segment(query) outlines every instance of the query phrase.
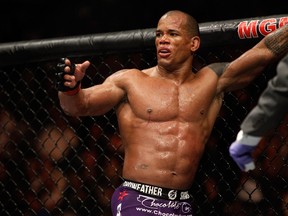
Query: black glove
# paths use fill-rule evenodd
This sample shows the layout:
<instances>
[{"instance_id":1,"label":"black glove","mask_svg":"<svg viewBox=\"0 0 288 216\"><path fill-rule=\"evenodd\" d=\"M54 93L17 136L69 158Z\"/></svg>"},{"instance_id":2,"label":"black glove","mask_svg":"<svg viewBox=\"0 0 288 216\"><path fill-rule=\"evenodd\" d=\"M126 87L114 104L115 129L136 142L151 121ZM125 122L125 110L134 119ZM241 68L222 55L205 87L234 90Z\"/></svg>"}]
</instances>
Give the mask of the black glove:
<instances>
[{"instance_id":1,"label":"black glove","mask_svg":"<svg viewBox=\"0 0 288 216\"><path fill-rule=\"evenodd\" d=\"M65 65L65 62L66 58L61 58L59 63L56 66L56 87L58 91L67 92L67 91L71 91L79 87L80 82L77 82L76 86L72 88L68 87L63 84L65 83L63 82L68 81L64 79L64 75L67 74L72 75L74 74L76 65L75 64L71 62L71 66ZM69 68L70 66L70 72L68 73L64 71L64 68L68 66Z\"/></svg>"}]
</instances>

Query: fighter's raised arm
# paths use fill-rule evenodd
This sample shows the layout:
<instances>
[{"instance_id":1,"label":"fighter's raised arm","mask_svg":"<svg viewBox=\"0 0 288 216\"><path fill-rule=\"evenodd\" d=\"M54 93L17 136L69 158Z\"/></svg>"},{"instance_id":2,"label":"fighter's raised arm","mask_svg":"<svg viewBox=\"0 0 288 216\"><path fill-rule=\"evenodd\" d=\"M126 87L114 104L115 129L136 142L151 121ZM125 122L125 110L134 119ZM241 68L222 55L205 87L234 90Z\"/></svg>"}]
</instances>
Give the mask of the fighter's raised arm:
<instances>
[{"instance_id":1,"label":"fighter's raised arm","mask_svg":"<svg viewBox=\"0 0 288 216\"><path fill-rule=\"evenodd\" d=\"M219 80L217 92L227 91L231 91L242 88L246 86L257 76L261 73L266 66L276 61L281 59L288 51L288 26L287 24L267 35L253 47L244 53L229 64L225 69L222 75Z\"/></svg>"}]
</instances>

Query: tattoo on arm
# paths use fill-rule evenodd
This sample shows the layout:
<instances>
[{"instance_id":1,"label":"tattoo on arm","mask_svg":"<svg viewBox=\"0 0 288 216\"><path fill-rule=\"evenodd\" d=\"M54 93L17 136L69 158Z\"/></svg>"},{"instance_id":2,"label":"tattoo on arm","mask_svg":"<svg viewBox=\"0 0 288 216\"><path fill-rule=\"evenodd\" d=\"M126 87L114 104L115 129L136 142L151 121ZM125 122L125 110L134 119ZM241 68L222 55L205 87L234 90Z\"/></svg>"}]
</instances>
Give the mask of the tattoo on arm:
<instances>
[{"instance_id":1,"label":"tattoo on arm","mask_svg":"<svg viewBox=\"0 0 288 216\"><path fill-rule=\"evenodd\" d=\"M224 62L220 63L213 63L207 66L214 71L218 77L220 77L227 67L229 63L227 62Z\"/></svg>"},{"instance_id":2,"label":"tattoo on arm","mask_svg":"<svg viewBox=\"0 0 288 216\"><path fill-rule=\"evenodd\" d=\"M288 25L287 25L285 26L284 26L279 30L267 35L264 42L268 49L269 49L277 56L281 56L287 52L288 50L288 29Z\"/></svg>"}]
</instances>

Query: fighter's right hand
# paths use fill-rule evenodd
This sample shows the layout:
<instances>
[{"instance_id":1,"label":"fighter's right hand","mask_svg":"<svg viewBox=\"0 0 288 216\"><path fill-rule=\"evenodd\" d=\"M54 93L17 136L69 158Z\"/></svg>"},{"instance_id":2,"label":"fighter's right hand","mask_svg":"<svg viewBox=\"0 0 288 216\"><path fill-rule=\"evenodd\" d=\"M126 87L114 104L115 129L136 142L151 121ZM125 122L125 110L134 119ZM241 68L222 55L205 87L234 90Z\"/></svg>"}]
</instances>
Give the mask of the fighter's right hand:
<instances>
[{"instance_id":1,"label":"fighter's right hand","mask_svg":"<svg viewBox=\"0 0 288 216\"><path fill-rule=\"evenodd\" d=\"M68 58L61 58L59 63L56 66L56 87L58 91L67 92L72 91L77 88L79 87L80 83L84 76L87 68L89 67L90 63L89 61L85 61L84 63L80 64L75 64L71 62Z\"/></svg>"},{"instance_id":2,"label":"fighter's right hand","mask_svg":"<svg viewBox=\"0 0 288 216\"><path fill-rule=\"evenodd\" d=\"M252 153L256 148L261 138L262 137L251 136L243 133L242 129L238 134L237 137L236 141L233 142L229 148L229 151L230 155L242 171L247 171L255 169L254 157L253 159L252 154Z\"/></svg>"}]
</instances>

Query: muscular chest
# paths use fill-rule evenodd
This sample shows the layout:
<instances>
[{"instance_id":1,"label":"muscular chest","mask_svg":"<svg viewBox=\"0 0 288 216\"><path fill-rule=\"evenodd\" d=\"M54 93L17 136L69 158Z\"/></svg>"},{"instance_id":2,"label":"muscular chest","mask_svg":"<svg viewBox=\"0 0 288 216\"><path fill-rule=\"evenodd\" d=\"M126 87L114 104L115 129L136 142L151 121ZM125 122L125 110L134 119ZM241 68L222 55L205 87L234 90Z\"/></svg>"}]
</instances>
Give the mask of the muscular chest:
<instances>
[{"instance_id":1,"label":"muscular chest","mask_svg":"<svg viewBox=\"0 0 288 216\"><path fill-rule=\"evenodd\" d=\"M157 121L165 121L172 120L177 118L181 118L186 121L192 121L198 118L202 118L208 110L209 105L211 102L212 95L207 94L208 91L206 91L200 86L190 84L178 86L174 84L162 82L155 83L149 83L149 85L144 85L140 88L136 88L131 92L129 92L129 104L132 112L137 116L143 119L147 119Z\"/></svg>"}]
</instances>

